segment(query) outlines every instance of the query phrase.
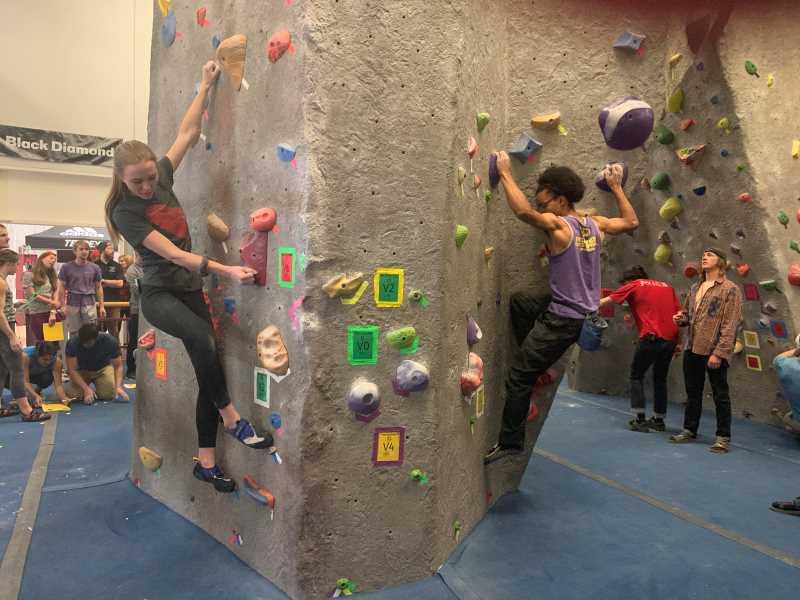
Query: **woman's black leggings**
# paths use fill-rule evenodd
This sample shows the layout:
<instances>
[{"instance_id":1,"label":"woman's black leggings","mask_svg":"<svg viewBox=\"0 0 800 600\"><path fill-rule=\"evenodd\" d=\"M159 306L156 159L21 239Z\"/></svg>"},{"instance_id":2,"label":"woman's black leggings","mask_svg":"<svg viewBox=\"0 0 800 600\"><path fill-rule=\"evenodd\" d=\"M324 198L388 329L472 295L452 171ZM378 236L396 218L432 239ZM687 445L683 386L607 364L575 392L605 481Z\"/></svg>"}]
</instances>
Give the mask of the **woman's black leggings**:
<instances>
[{"instance_id":1,"label":"woman's black leggings","mask_svg":"<svg viewBox=\"0 0 800 600\"><path fill-rule=\"evenodd\" d=\"M218 353L210 315L201 291L179 292L156 287L142 286L140 310L153 326L175 337L181 339L191 360L197 379L199 390L196 408L196 423L200 448L215 448L219 416L218 410L230 405L224 372Z\"/></svg>"}]
</instances>

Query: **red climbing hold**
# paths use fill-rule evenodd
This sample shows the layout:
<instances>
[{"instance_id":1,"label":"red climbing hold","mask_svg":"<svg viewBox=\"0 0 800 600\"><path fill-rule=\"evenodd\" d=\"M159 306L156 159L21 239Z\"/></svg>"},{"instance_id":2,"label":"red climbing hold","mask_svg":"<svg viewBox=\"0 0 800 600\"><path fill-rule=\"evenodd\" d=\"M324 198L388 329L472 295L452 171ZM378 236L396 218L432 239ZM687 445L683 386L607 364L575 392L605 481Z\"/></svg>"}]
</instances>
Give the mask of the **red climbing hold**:
<instances>
[{"instance_id":1,"label":"red climbing hold","mask_svg":"<svg viewBox=\"0 0 800 600\"><path fill-rule=\"evenodd\" d=\"M739 276L744 277L748 274L750 270L750 266L745 263L741 263L736 265L736 270Z\"/></svg>"},{"instance_id":2,"label":"red climbing hold","mask_svg":"<svg viewBox=\"0 0 800 600\"><path fill-rule=\"evenodd\" d=\"M748 203L752 201L752 197L749 193L745 192L742 192L738 197L739 200L744 203ZM800 213L798 216L798 220L800 220Z\"/></svg>"},{"instance_id":3,"label":"red climbing hold","mask_svg":"<svg viewBox=\"0 0 800 600\"><path fill-rule=\"evenodd\" d=\"M681 120L679 126L681 130L685 131L692 127L692 126L696 124L696 120L689 118L691 119L687 119Z\"/></svg>"},{"instance_id":4,"label":"red climbing hold","mask_svg":"<svg viewBox=\"0 0 800 600\"><path fill-rule=\"evenodd\" d=\"M788 275L788 281L791 285L796 286L800 286L800 263L794 263L790 265Z\"/></svg>"},{"instance_id":5,"label":"red climbing hold","mask_svg":"<svg viewBox=\"0 0 800 600\"><path fill-rule=\"evenodd\" d=\"M697 262L689 262L684 266L683 273L686 278L692 279L698 276L699 272L699 268Z\"/></svg>"}]
</instances>

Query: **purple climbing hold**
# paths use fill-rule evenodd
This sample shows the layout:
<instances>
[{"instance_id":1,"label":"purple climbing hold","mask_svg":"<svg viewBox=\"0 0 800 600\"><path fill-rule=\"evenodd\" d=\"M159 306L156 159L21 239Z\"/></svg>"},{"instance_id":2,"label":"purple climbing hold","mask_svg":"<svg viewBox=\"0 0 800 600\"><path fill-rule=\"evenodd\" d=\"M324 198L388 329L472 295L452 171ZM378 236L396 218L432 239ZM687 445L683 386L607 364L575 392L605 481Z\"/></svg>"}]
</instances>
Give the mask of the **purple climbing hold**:
<instances>
[{"instance_id":1,"label":"purple climbing hold","mask_svg":"<svg viewBox=\"0 0 800 600\"><path fill-rule=\"evenodd\" d=\"M646 36L626 31L619 36L613 44L613 48L627 49L635 51L638 51L646 38Z\"/></svg>"},{"instance_id":2,"label":"purple climbing hold","mask_svg":"<svg viewBox=\"0 0 800 600\"><path fill-rule=\"evenodd\" d=\"M477 323L472 317L468 315L467 318L467 342L470 347L476 344L481 340L483 335L481 329Z\"/></svg>"},{"instance_id":3,"label":"purple climbing hold","mask_svg":"<svg viewBox=\"0 0 800 600\"><path fill-rule=\"evenodd\" d=\"M530 160L533 155L540 151L543 146L540 142L536 140L523 131L509 151L509 154L517 159L524 164Z\"/></svg>"},{"instance_id":4,"label":"purple climbing hold","mask_svg":"<svg viewBox=\"0 0 800 600\"><path fill-rule=\"evenodd\" d=\"M497 155L493 152L489 157L488 164L489 178L490 188L496 188L499 183L500 177L497 168Z\"/></svg>"},{"instance_id":5,"label":"purple climbing hold","mask_svg":"<svg viewBox=\"0 0 800 600\"><path fill-rule=\"evenodd\" d=\"M598 117L598 122L606 143L610 147L617 150L632 150L643 145L651 134L654 123L654 114L651 106L636 96L627 96L608 105L601 110Z\"/></svg>"},{"instance_id":6,"label":"purple climbing hold","mask_svg":"<svg viewBox=\"0 0 800 600\"><path fill-rule=\"evenodd\" d=\"M598 174L595 180L595 183L598 188L604 191L609 192L611 191L609 186L605 179L605 175L604 174L606 169L615 164L621 164L623 168L623 173L622 186L624 187L627 181L628 175L628 167L623 163L615 162L611 162L606 165Z\"/></svg>"},{"instance_id":7,"label":"purple climbing hold","mask_svg":"<svg viewBox=\"0 0 800 600\"><path fill-rule=\"evenodd\" d=\"M410 393L423 391L428 387L430 378L429 372L426 366L420 363L409 360L403 360L397 368L395 377L393 380L393 387L396 394L407 397Z\"/></svg>"}]
</instances>

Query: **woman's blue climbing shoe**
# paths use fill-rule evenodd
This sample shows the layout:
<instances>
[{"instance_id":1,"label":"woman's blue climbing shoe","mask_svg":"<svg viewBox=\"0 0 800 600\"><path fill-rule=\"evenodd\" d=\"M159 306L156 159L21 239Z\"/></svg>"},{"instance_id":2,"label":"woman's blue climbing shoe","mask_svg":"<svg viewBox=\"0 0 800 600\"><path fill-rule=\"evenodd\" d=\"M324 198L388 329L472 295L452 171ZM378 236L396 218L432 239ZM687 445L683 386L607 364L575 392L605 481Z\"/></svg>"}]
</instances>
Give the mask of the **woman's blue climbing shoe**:
<instances>
[{"instance_id":1,"label":"woman's blue climbing shoe","mask_svg":"<svg viewBox=\"0 0 800 600\"><path fill-rule=\"evenodd\" d=\"M203 467L196 462L193 473L196 478L202 481L210 483L213 485L216 491L224 493L230 493L236 491L237 486L235 480L226 477L222 470L216 465L208 469Z\"/></svg>"},{"instance_id":2,"label":"woman's blue climbing shoe","mask_svg":"<svg viewBox=\"0 0 800 600\"><path fill-rule=\"evenodd\" d=\"M271 434L266 433L262 436L258 435L252 425L246 419L241 418L233 428L225 428L226 432L248 447L256 449L266 449L273 446L273 438Z\"/></svg>"}]
</instances>

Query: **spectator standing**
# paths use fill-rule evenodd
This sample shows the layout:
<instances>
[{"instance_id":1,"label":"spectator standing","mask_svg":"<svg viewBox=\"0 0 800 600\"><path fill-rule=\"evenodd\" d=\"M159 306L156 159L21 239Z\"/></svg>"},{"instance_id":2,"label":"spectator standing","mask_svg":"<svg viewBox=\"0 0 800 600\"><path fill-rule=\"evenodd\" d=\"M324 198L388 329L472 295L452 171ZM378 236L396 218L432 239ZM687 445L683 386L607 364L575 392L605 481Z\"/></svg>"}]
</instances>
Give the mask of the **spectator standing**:
<instances>
[{"instance_id":1,"label":"spectator standing","mask_svg":"<svg viewBox=\"0 0 800 600\"><path fill-rule=\"evenodd\" d=\"M104 302L118 302L123 301L123 290L125 283L122 266L114 260L115 248L111 242L103 241L97 247L100 254L97 264L101 271L101 284L103 288L103 296ZM107 311L107 320L103 322L101 328L119 340L119 334L121 311L120 307L109 307Z\"/></svg>"},{"instance_id":2,"label":"spectator standing","mask_svg":"<svg viewBox=\"0 0 800 600\"><path fill-rule=\"evenodd\" d=\"M75 260L63 265L58 276L58 285L56 295L57 304L55 308L64 308L66 319L66 327L70 335L75 335L83 324L96 323L99 315L100 319L106 319L103 291L101 283L102 278L101 269L95 264L88 261L90 250L89 242L81 240L74 245ZM50 322L55 321L56 311L51 309Z\"/></svg>"},{"instance_id":3,"label":"spectator standing","mask_svg":"<svg viewBox=\"0 0 800 600\"><path fill-rule=\"evenodd\" d=\"M55 293L57 286L57 277L54 266L57 260L56 252L44 251L38 258L32 270L23 274L23 286L26 302L24 306L26 314L26 341L29 346L33 346L44 339L42 326L49 321L50 313L57 305L55 298Z\"/></svg>"}]
</instances>

